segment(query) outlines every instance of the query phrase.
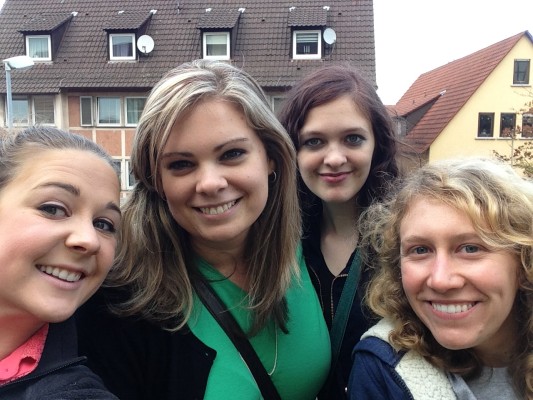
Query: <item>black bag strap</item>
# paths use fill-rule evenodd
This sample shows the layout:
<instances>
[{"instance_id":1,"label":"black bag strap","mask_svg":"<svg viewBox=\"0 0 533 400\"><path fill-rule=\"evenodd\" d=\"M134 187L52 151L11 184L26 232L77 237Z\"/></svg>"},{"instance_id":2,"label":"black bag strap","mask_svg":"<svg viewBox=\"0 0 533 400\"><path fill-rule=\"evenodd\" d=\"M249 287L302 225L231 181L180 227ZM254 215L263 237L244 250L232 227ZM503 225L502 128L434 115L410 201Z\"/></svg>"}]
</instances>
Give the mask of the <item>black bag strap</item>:
<instances>
[{"instance_id":1,"label":"black bag strap","mask_svg":"<svg viewBox=\"0 0 533 400\"><path fill-rule=\"evenodd\" d=\"M205 280L200 278L193 281L193 286L197 294L204 305L225 332L241 355L252 374L265 400L280 400L281 398L271 379L245 334L233 316L226 308L224 304L211 287Z\"/></svg>"}]
</instances>

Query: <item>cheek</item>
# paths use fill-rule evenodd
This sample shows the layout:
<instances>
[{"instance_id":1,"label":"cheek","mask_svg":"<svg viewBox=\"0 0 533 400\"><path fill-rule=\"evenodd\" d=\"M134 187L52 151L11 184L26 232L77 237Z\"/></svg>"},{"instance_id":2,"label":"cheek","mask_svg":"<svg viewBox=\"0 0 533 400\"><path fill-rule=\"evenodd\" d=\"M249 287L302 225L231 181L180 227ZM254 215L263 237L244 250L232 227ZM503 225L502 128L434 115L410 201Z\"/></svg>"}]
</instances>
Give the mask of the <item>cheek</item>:
<instances>
[{"instance_id":1,"label":"cheek","mask_svg":"<svg viewBox=\"0 0 533 400\"><path fill-rule=\"evenodd\" d=\"M406 265L402 265L401 270L401 276L402 284L404 291L408 297L415 295L421 288L423 284L423 276L414 268Z\"/></svg>"},{"instance_id":2,"label":"cheek","mask_svg":"<svg viewBox=\"0 0 533 400\"><path fill-rule=\"evenodd\" d=\"M114 238L102 244L100 252L100 261L99 261L102 272L107 275L112 266L115 256L116 252L117 242Z\"/></svg>"},{"instance_id":3,"label":"cheek","mask_svg":"<svg viewBox=\"0 0 533 400\"><path fill-rule=\"evenodd\" d=\"M361 168L362 168L366 169L369 173L372 162L373 154L373 153L371 149L370 148L366 150L368 151L361 152L355 155L354 156L354 163L359 164Z\"/></svg>"},{"instance_id":4,"label":"cheek","mask_svg":"<svg viewBox=\"0 0 533 400\"><path fill-rule=\"evenodd\" d=\"M191 190L190 187L191 186L185 179L180 179L178 183L175 179L165 179L164 176L161 181L161 185L163 194L163 199L167 204L172 214L186 203L186 198Z\"/></svg>"},{"instance_id":5,"label":"cheek","mask_svg":"<svg viewBox=\"0 0 533 400\"><path fill-rule=\"evenodd\" d=\"M320 165L323 159L323 155L317 151L313 152L302 150L297 153L297 160L298 168L302 171L308 171L311 169L315 168Z\"/></svg>"}]
</instances>

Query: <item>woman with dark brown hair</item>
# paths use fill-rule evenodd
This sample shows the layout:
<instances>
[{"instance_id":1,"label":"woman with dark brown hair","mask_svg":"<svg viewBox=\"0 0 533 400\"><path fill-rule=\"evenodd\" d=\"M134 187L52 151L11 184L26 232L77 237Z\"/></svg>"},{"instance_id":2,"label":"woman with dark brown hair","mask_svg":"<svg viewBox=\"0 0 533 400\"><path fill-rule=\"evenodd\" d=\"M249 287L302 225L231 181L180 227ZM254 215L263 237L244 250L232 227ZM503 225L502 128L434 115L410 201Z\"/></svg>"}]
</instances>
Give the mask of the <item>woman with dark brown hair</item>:
<instances>
[{"instance_id":1,"label":"woman with dark brown hair","mask_svg":"<svg viewBox=\"0 0 533 400\"><path fill-rule=\"evenodd\" d=\"M323 398L340 399L344 397L351 365L351 350L371 323L362 306L362 297L368 277L367 269L360 262L358 251L359 232L357 222L358 216L372 201L381 199L388 184L398 176L399 172L396 160L397 146L393 124L386 108L379 98L373 85L356 69L341 64L318 69L307 76L293 87L286 99L279 114L280 121L287 130L296 148L299 174L299 189L304 231L303 242L304 255L313 283L321 301L323 312L331 334L333 355L333 363L329 383L322 393Z\"/></svg>"}]
</instances>

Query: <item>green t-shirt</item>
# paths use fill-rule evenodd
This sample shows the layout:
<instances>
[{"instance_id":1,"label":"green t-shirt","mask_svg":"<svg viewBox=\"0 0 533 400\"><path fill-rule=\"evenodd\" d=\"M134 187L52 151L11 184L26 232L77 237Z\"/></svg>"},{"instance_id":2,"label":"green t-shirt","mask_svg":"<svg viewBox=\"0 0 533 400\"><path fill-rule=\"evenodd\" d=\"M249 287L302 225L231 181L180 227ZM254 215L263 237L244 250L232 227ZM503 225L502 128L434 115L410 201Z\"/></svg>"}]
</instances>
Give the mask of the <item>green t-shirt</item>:
<instances>
[{"instance_id":1,"label":"green t-shirt","mask_svg":"<svg viewBox=\"0 0 533 400\"><path fill-rule=\"evenodd\" d=\"M302 400L315 399L328 374L331 356L329 335L315 291L310 280L304 260L299 250L299 262L301 273L300 282L295 278L286 295L289 310L288 335L284 333L272 323L250 339L251 343L274 383L283 399ZM217 351L217 355L209 376L204 399L210 400L235 399L244 400L261 398L261 394L253 377L233 344L199 299L195 297L193 316L189 321L189 328L203 343ZM246 296L244 291L204 261L200 261L199 268L202 273L211 283L215 291L229 308L243 330L248 331L251 320L251 312L243 306Z\"/></svg>"}]
</instances>

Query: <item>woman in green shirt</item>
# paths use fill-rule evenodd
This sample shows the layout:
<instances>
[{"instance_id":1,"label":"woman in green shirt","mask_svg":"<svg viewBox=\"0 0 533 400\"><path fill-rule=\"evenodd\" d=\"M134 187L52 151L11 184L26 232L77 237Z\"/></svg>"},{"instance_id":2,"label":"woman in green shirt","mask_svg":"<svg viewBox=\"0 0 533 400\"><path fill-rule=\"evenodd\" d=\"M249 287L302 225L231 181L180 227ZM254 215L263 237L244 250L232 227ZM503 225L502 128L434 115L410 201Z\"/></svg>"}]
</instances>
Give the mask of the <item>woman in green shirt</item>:
<instances>
[{"instance_id":1,"label":"woman in green shirt","mask_svg":"<svg viewBox=\"0 0 533 400\"><path fill-rule=\"evenodd\" d=\"M109 388L119 397L126 399L156 398L257 399L263 395L238 351L198 296L198 285L204 283L216 293L248 338L282 399L314 399L327 376L330 360L328 332L299 249L300 216L297 198L295 153L291 140L270 109L267 99L258 84L246 73L226 63L200 60L182 65L169 72L154 88L148 98L136 132L131 160L137 183L123 210L123 242L108 284L119 288L102 294L99 299L112 304L117 316L102 316L101 304L86 307L80 318L81 348ZM95 326L95 320L103 321L101 327Z\"/></svg>"}]
</instances>

